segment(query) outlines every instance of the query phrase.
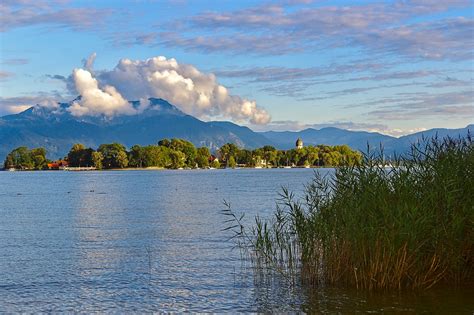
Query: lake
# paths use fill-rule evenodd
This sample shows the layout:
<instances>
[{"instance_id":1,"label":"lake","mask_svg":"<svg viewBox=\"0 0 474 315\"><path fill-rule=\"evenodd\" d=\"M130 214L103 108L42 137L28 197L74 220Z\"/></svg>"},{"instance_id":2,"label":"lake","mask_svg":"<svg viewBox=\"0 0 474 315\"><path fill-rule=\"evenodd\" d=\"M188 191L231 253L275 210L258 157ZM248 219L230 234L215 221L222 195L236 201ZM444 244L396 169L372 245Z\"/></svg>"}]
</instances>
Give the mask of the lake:
<instances>
[{"instance_id":1,"label":"lake","mask_svg":"<svg viewBox=\"0 0 474 315\"><path fill-rule=\"evenodd\" d=\"M472 313L474 305L471 299L474 290L436 290L422 293L394 294L370 294L341 289L308 290L290 286L280 279L260 281L254 277L252 270L241 261L240 254L227 239L231 234L222 230L224 218L219 212L224 209L223 200L230 201L234 212L246 214L247 222L251 223L254 215L268 216L275 210L275 202L283 185L300 194L315 171L310 169L238 169L234 170L189 170L73 172L0 172L0 312L123 312L172 311L222 312L229 311L254 312L258 311L355 312L449 312ZM333 172L326 168L318 172Z\"/></svg>"}]
</instances>

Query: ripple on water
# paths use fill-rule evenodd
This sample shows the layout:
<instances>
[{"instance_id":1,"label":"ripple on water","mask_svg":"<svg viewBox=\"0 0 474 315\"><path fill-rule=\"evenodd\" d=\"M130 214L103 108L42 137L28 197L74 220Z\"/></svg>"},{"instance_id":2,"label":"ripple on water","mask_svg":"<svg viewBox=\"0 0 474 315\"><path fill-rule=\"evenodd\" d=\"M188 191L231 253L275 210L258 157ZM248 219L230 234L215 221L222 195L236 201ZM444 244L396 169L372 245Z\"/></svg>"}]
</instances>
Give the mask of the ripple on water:
<instances>
[{"instance_id":1,"label":"ripple on water","mask_svg":"<svg viewBox=\"0 0 474 315\"><path fill-rule=\"evenodd\" d=\"M219 213L223 208L222 200L228 200L237 212L245 212L247 222L251 222L254 215L269 216L273 210L281 185L300 192L312 176L313 170L306 169L258 170L235 170L204 171L56 172L0 172L0 253L0 310L4 312L96 312L197 311L306 311L349 312L358 311L417 311L443 309L441 304L474 309L467 296L473 291L435 293L415 299L408 296L369 296L345 290L306 290L290 287L280 279L264 282L255 279L251 269L242 267L239 252L231 250L232 244L225 241L229 235L222 231L223 219Z\"/></svg>"}]
</instances>

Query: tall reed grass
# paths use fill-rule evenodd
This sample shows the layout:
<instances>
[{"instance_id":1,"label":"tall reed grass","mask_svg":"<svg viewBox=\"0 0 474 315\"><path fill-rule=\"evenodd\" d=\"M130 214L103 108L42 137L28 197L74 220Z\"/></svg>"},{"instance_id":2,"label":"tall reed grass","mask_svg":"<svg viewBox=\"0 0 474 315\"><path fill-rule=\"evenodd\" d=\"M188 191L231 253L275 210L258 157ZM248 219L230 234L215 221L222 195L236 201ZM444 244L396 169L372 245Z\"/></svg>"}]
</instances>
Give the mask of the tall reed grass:
<instances>
[{"instance_id":1,"label":"tall reed grass","mask_svg":"<svg viewBox=\"0 0 474 315\"><path fill-rule=\"evenodd\" d=\"M286 189L282 190L275 214L269 219L255 218L255 225L249 228L243 223L243 216L237 216L228 205L224 213L229 218L226 229L232 231L237 245L247 253L256 267L271 268L293 279L311 285L341 285L364 289L426 289L442 283L461 285L474 283L474 146L470 134L466 138L426 139L412 146L411 153L392 162L395 166L387 168L382 153L366 155L360 165L338 168L333 175L322 176L316 171L312 181L308 184L303 198L298 198Z\"/></svg>"}]
</instances>

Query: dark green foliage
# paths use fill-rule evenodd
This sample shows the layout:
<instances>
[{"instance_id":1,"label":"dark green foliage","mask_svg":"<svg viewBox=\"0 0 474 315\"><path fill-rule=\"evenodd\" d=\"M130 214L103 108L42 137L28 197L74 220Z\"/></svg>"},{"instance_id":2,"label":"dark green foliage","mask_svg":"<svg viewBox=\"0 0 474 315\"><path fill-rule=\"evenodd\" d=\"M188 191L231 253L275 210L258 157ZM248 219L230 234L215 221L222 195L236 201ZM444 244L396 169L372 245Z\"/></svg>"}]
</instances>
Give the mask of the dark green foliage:
<instances>
[{"instance_id":1,"label":"dark green foliage","mask_svg":"<svg viewBox=\"0 0 474 315\"><path fill-rule=\"evenodd\" d=\"M235 168L236 166L236 162L233 156L231 156L228 161L227 166L227 167L231 168Z\"/></svg>"},{"instance_id":2,"label":"dark green foliage","mask_svg":"<svg viewBox=\"0 0 474 315\"><path fill-rule=\"evenodd\" d=\"M229 159L234 156L234 160L237 155L239 150L240 150L235 144L231 143L228 143L224 145L219 149L219 160L227 166L229 166Z\"/></svg>"},{"instance_id":3,"label":"dark green foliage","mask_svg":"<svg viewBox=\"0 0 474 315\"><path fill-rule=\"evenodd\" d=\"M209 167L209 159L211 154L210 153L209 149L206 147L201 147L197 149L196 156L196 163L199 168L204 168Z\"/></svg>"},{"instance_id":4,"label":"dark green foliage","mask_svg":"<svg viewBox=\"0 0 474 315\"><path fill-rule=\"evenodd\" d=\"M164 139L159 141L159 145L171 149L170 153L170 157L172 161L173 168L178 168L186 166L193 169L196 165L196 154L197 154L195 146L190 142L186 140L173 138L172 140ZM184 163L182 163L180 154L175 152L180 152L184 154Z\"/></svg>"},{"instance_id":5,"label":"dark green foliage","mask_svg":"<svg viewBox=\"0 0 474 315\"><path fill-rule=\"evenodd\" d=\"M103 156L101 152L94 151L93 153L92 151L92 165L97 169L102 169L103 167Z\"/></svg>"},{"instance_id":6,"label":"dark green foliage","mask_svg":"<svg viewBox=\"0 0 474 315\"><path fill-rule=\"evenodd\" d=\"M236 162L239 164L245 165L250 167L254 167L256 165L255 164L252 151L245 149L241 149L237 154Z\"/></svg>"},{"instance_id":7,"label":"dark green foliage","mask_svg":"<svg viewBox=\"0 0 474 315\"><path fill-rule=\"evenodd\" d=\"M219 151L219 160L228 166L231 157L235 160L237 164L243 165L251 167L257 166L268 167L277 167L292 166L301 167L305 166L316 167L333 167L354 165L361 162L362 156L359 152L351 149L347 145L337 146L328 146L324 145L312 146L308 146L300 149L282 150L278 150L271 146L265 146L252 151L239 148L233 144L228 143L221 147Z\"/></svg>"},{"instance_id":8,"label":"dark green foliage","mask_svg":"<svg viewBox=\"0 0 474 315\"><path fill-rule=\"evenodd\" d=\"M283 190L282 197L274 217L267 222L257 217L255 227L250 231L244 228L241 222L234 219L232 229L235 237L249 252L258 266L270 266L294 279L300 279L308 285L341 284L358 288L379 289L429 288L441 283L456 285L474 285L474 146L469 134L466 139L426 140L413 146L411 156L396 161L397 167L385 168L383 154L366 156L361 163L336 169L334 175L323 177L316 173L312 182L307 185L305 197L297 200L288 190Z\"/></svg>"},{"instance_id":9,"label":"dark green foliage","mask_svg":"<svg viewBox=\"0 0 474 315\"><path fill-rule=\"evenodd\" d=\"M34 169L39 170L46 169L48 161L46 157L46 149L42 148L35 148L30 151L31 160L33 161Z\"/></svg>"},{"instance_id":10,"label":"dark green foliage","mask_svg":"<svg viewBox=\"0 0 474 315\"><path fill-rule=\"evenodd\" d=\"M129 166L134 167L142 168L146 165L145 154L145 148L138 145L133 145L128 155L129 161Z\"/></svg>"},{"instance_id":11,"label":"dark green foliage","mask_svg":"<svg viewBox=\"0 0 474 315\"><path fill-rule=\"evenodd\" d=\"M171 164L170 151L173 151L167 147L163 146L155 145L151 145L143 147L136 145L134 145L129 153L129 160L130 158L129 166L134 167L169 167Z\"/></svg>"},{"instance_id":12,"label":"dark green foliage","mask_svg":"<svg viewBox=\"0 0 474 315\"><path fill-rule=\"evenodd\" d=\"M104 168L108 169L111 168L124 168L128 166L128 159L126 149L122 144L116 143L110 144L103 144L99 146L98 151L102 154L103 158L102 164Z\"/></svg>"},{"instance_id":13,"label":"dark green foliage","mask_svg":"<svg viewBox=\"0 0 474 315\"><path fill-rule=\"evenodd\" d=\"M169 168L176 169L184 167L186 162L186 155L182 152L174 150L170 150L169 154L170 160L171 158L171 163L169 166Z\"/></svg>"},{"instance_id":14,"label":"dark green foliage","mask_svg":"<svg viewBox=\"0 0 474 315\"><path fill-rule=\"evenodd\" d=\"M216 159L214 160L213 160L210 166L213 168L216 168L217 169L221 167L221 166L220 162Z\"/></svg>"},{"instance_id":15,"label":"dark green foliage","mask_svg":"<svg viewBox=\"0 0 474 315\"><path fill-rule=\"evenodd\" d=\"M46 157L46 150L43 148L37 148L30 150L26 147L19 147L10 152L7 156L4 163L4 168L7 169L11 168L25 170L41 170L46 168L48 161Z\"/></svg>"},{"instance_id":16,"label":"dark green foliage","mask_svg":"<svg viewBox=\"0 0 474 315\"><path fill-rule=\"evenodd\" d=\"M169 168L205 168L211 166L217 168L221 166L233 168L237 166L256 167L311 166L335 166L352 165L360 162L361 156L359 152L351 150L348 146L313 146L285 151L278 150L271 146L266 146L253 150L241 149L233 143L227 143L218 150L219 161L210 166L211 153L207 147L197 148L190 142L182 139L161 139L157 145L151 145L145 146L133 145L127 153L125 146L119 143L103 144L96 151L81 144L74 144L67 155L67 159L70 167L94 167L98 169L107 169L133 167L140 168L152 167ZM44 149L34 149L30 152L26 147L20 147L10 153L7 157L4 164L6 168L15 167L25 169L40 169L45 168L47 163Z\"/></svg>"},{"instance_id":17,"label":"dark green foliage","mask_svg":"<svg viewBox=\"0 0 474 315\"><path fill-rule=\"evenodd\" d=\"M84 167L94 166L93 155L94 150L90 148L86 148L84 145L80 144L74 144L70 151L69 152L67 158L70 167Z\"/></svg>"}]
</instances>

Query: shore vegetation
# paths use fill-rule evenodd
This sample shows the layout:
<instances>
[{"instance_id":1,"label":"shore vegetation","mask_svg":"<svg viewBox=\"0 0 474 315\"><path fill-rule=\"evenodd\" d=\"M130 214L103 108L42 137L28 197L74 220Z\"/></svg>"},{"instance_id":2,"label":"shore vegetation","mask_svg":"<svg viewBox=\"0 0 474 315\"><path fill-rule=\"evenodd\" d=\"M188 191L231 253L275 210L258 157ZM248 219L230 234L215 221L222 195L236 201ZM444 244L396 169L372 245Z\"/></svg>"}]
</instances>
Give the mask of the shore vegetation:
<instances>
[{"instance_id":1,"label":"shore vegetation","mask_svg":"<svg viewBox=\"0 0 474 315\"><path fill-rule=\"evenodd\" d=\"M470 134L466 138L426 139L412 146L410 154L397 160L399 167L383 168L383 155L365 155L361 163L338 168L324 177L316 171L303 196L298 197L284 188L273 216L264 219L257 216L253 226L244 225L243 216L236 215L228 204L223 213L228 219L226 229L233 232L232 237L258 270L266 269L283 274L292 280L310 286L341 286L373 290L396 289L428 289L439 285L462 286L474 286L474 147Z\"/></svg>"},{"instance_id":2,"label":"shore vegetation","mask_svg":"<svg viewBox=\"0 0 474 315\"><path fill-rule=\"evenodd\" d=\"M325 145L309 146L303 148L287 150L278 150L272 146L266 146L252 150L241 148L232 143L226 143L213 153L206 147L195 147L193 143L183 139L172 138L174 139L163 139L152 145L134 145L129 150L123 145L119 143L101 144L96 150L79 143L73 145L67 155L52 165L66 165L71 168L103 169L158 168L176 169L185 168L217 168L256 167L260 168L283 167L333 167L355 165L361 161L362 155L357 151L352 149L346 145L329 146ZM22 170L48 169L49 161L46 157L46 151L43 147L30 150L26 146L15 149L9 153L4 162L4 168Z\"/></svg>"}]
</instances>

